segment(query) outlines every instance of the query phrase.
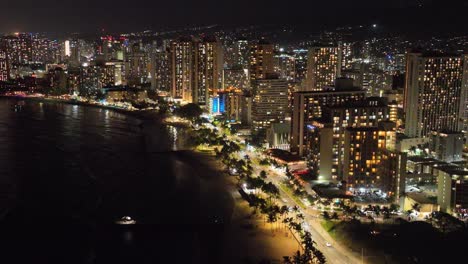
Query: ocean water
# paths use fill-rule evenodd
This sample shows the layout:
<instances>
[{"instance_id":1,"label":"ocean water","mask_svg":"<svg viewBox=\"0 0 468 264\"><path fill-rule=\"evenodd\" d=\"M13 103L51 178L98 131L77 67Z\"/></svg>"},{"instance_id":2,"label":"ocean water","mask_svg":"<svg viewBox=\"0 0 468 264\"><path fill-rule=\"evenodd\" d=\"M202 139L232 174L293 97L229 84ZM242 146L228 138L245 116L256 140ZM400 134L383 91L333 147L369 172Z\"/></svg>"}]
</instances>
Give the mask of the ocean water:
<instances>
[{"instance_id":1,"label":"ocean water","mask_svg":"<svg viewBox=\"0 0 468 264\"><path fill-rule=\"evenodd\" d=\"M154 120L140 120L134 117L108 110L92 107L32 101L25 101L21 111L13 111L19 100L0 98L0 263L223 263L219 251L222 246L224 225L228 220L232 205L222 187L211 182L218 181L190 156L183 153L187 143L187 131L162 125ZM115 220L127 215L135 219L138 224L131 226L116 225Z\"/></svg>"}]
</instances>

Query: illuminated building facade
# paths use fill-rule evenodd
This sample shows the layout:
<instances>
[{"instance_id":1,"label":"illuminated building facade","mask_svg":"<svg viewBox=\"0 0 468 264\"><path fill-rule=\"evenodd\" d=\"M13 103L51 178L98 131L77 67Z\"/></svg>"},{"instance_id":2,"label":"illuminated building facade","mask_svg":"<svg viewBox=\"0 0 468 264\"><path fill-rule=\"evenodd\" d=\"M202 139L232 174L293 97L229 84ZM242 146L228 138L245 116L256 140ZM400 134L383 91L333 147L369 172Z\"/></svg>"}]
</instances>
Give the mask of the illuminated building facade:
<instances>
[{"instance_id":1,"label":"illuminated building facade","mask_svg":"<svg viewBox=\"0 0 468 264\"><path fill-rule=\"evenodd\" d=\"M371 188L375 188L380 180L380 178L377 174L377 169L380 162L379 147L380 138L378 140L379 132L377 127L349 127L345 129L344 144L345 147L344 152L344 179L349 187L354 188L360 187Z\"/></svg>"},{"instance_id":2,"label":"illuminated building facade","mask_svg":"<svg viewBox=\"0 0 468 264\"><path fill-rule=\"evenodd\" d=\"M152 54L151 63L151 86L153 90L164 91L170 92L171 88L171 83L172 79L171 72L171 60L170 62L171 55L169 50L163 48L160 50L158 50Z\"/></svg>"},{"instance_id":3,"label":"illuminated building facade","mask_svg":"<svg viewBox=\"0 0 468 264\"><path fill-rule=\"evenodd\" d=\"M197 103L201 105L207 105L210 97L218 92L220 82L222 51L219 42L214 38L205 37L201 40L189 38L181 38L171 43L171 47L172 89L172 96L175 98L180 98L186 102L190 102Z\"/></svg>"},{"instance_id":4,"label":"illuminated building facade","mask_svg":"<svg viewBox=\"0 0 468 264\"><path fill-rule=\"evenodd\" d=\"M365 100L357 101L351 101L338 106L324 107L322 117L315 120L306 125L306 129L304 143L307 147L308 151L307 156L310 161L311 167L315 169L323 179L330 180L342 180L344 177L344 173L345 138L346 128L376 127L380 121L388 120L388 108L385 102L382 98L366 98Z\"/></svg>"},{"instance_id":5,"label":"illuminated building facade","mask_svg":"<svg viewBox=\"0 0 468 264\"><path fill-rule=\"evenodd\" d=\"M0 81L7 81L10 77L10 69L8 56L6 48L1 46L1 43L0 46Z\"/></svg>"},{"instance_id":6,"label":"illuminated building facade","mask_svg":"<svg viewBox=\"0 0 468 264\"><path fill-rule=\"evenodd\" d=\"M352 69L353 63L352 65L353 59L353 43L349 42L343 42L339 45L342 53L341 60L341 66L342 70L348 70Z\"/></svg>"},{"instance_id":7,"label":"illuminated building facade","mask_svg":"<svg viewBox=\"0 0 468 264\"><path fill-rule=\"evenodd\" d=\"M232 68L228 69L224 69L223 71L222 84L222 88L225 89L245 89L249 87L249 82L248 71L247 69L237 68Z\"/></svg>"},{"instance_id":8,"label":"illuminated building facade","mask_svg":"<svg viewBox=\"0 0 468 264\"><path fill-rule=\"evenodd\" d=\"M275 78L270 78L268 79L262 79L256 80L255 85L256 89L254 95L252 109L252 118L254 129L258 130L268 128L272 122L284 122L288 106L288 84L286 80Z\"/></svg>"},{"instance_id":9,"label":"illuminated building facade","mask_svg":"<svg viewBox=\"0 0 468 264\"><path fill-rule=\"evenodd\" d=\"M123 61L125 58L126 49L128 48L129 44L128 38L121 36L116 37L112 36L104 36L102 37L101 38L102 44L101 49L101 53L106 61L113 60L119 60Z\"/></svg>"},{"instance_id":10,"label":"illuminated building facade","mask_svg":"<svg viewBox=\"0 0 468 264\"><path fill-rule=\"evenodd\" d=\"M466 60L466 56L455 56L435 55L412 52L408 52L407 55L405 94L405 99L404 108L406 117L405 120L405 134L410 137L428 137L432 131L451 131L458 132L462 130L463 126L463 122L466 112L466 99L468 87L468 70Z\"/></svg>"},{"instance_id":11,"label":"illuminated building facade","mask_svg":"<svg viewBox=\"0 0 468 264\"><path fill-rule=\"evenodd\" d=\"M294 52L293 53L295 65L294 70L295 68L295 81L297 82L301 82L306 79L307 71L308 50L304 49L296 49L292 51Z\"/></svg>"},{"instance_id":12,"label":"illuminated building facade","mask_svg":"<svg viewBox=\"0 0 468 264\"><path fill-rule=\"evenodd\" d=\"M440 210L444 212L451 213L457 213L464 214L468 213L468 171L458 167L448 166L446 167L438 167L434 168L434 175L437 176L438 189L437 192L437 202L440 206Z\"/></svg>"},{"instance_id":13,"label":"illuminated building facade","mask_svg":"<svg viewBox=\"0 0 468 264\"><path fill-rule=\"evenodd\" d=\"M451 132L439 132L433 131L430 135L430 142L429 146L433 156L439 160L447 162L454 162L463 160L463 151L464 137L463 133Z\"/></svg>"},{"instance_id":14,"label":"illuminated building facade","mask_svg":"<svg viewBox=\"0 0 468 264\"><path fill-rule=\"evenodd\" d=\"M55 58L57 43L39 35L40 34L33 34L31 37L31 43L32 47L31 52L31 58L32 62L39 63L51 63L56 61Z\"/></svg>"},{"instance_id":15,"label":"illuminated building facade","mask_svg":"<svg viewBox=\"0 0 468 264\"><path fill-rule=\"evenodd\" d=\"M275 72L279 74L279 77L285 79L289 81L291 81L295 80L296 73L295 72L295 59L293 55L284 53L282 53L274 56L274 62Z\"/></svg>"},{"instance_id":16,"label":"illuminated building facade","mask_svg":"<svg viewBox=\"0 0 468 264\"><path fill-rule=\"evenodd\" d=\"M248 40L242 39L238 39L234 44L234 52L233 50L234 56L234 67L239 67L243 69L248 69L249 65L249 44Z\"/></svg>"},{"instance_id":17,"label":"illuminated building facade","mask_svg":"<svg viewBox=\"0 0 468 264\"><path fill-rule=\"evenodd\" d=\"M341 52L338 46L331 46L329 47L314 47L310 48L308 53L307 74L307 83L306 90L319 91L323 89L328 86L333 86L335 79L341 76Z\"/></svg>"},{"instance_id":18,"label":"illuminated building facade","mask_svg":"<svg viewBox=\"0 0 468 264\"><path fill-rule=\"evenodd\" d=\"M101 89L105 87L110 87L120 85L118 82L119 80L119 73L121 73L121 64L117 64L111 63L99 64L93 63L90 65L84 64L80 69L79 89L79 93L83 95L95 95Z\"/></svg>"},{"instance_id":19,"label":"illuminated building facade","mask_svg":"<svg viewBox=\"0 0 468 264\"><path fill-rule=\"evenodd\" d=\"M136 87L141 85L150 81L148 78L149 76L150 65L149 62L150 59L148 54L143 48L141 43L136 43L131 46L131 51L127 54L126 63L126 68L125 66L127 84L131 87Z\"/></svg>"},{"instance_id":20,"label":"illuminated building facade","mask_svg":"<svg viewBox=\"0 0 468 264\"><path fill-rule=\"evenodd\" d=\"M349 85L340 86L341 80L337 80L337 87L329 87L321 91L300 91L293 94L292 102L291 135L291 151L302 156L308 153L308 147L305 142L307 131L307 125L309 124L315 119L322 117L322 107L335 106L344 104L348 102L359 101L365 98L365 92L358 88L348 84Z\"/></svg>"},{"instance_id":21,"label":"illuminated building facade","mask_svg":"<svg viewBox=\"0 0 468 264\"><path fill-rule=\"evenodd\" d=\"M178 98L188 102L192 102L192 85L193 77L192 79L193 65L193 47L191 38L181 38L171 43L171 49L172 83L172 88L171 93L173 98Z\"/></svg>"},{"instance_id":22,"label":"illuminated building facade","mask_svg":"<svg viewBox=\"0 0 468 264\"><path fill-rule=\"evenodd\" d=\"M349 127L345 129L344 140L344 172L343 176L349 188L360 188L384 190L386 192L390 192L396 187L394 183L394 176L392 170L385 171L379 168L383 165L383 159L388 163L394 158L395 154L385 150L390 150L394 149L395 143L395 124L392 122L382 122L376 127ZM392 164L384 164L389 168L392 168Z\"/></svg>"},{"instance_id":23,"label":"illuminated building facade","mask_svg":"<svg viewBox=\"0 0 468 264\"><path fill-rule=\"evenodd\" d=\"M11 65L16 65L27 64L32 61L32 39L30 34L22 33L17 33L16 35L3 37L2 41L6 44L9 61Z\"/></svg>"},{"instance_id":24,"label":"illuminated building facade","mask_svg":"<svg viewBox=\"0 0 468 264\"><path fill-rule=\"evenodd\" d=\"M274 45L263 40L251 44L250 49L250 55L249 60L250 64L249 66L250 82L253 86L256 80L257 80L266 78L268 74L274 73L274 64L273 59Z\"/></svg>"},{"instance_id":25,"label":"illuminated building facade","mask_svg":"<svg viewBox=\"0 0 468 264\"><path fill-rule=\"evenodd\" d=\"M81 48L80 41L76 39L72 39L70 40L66 40L64 43L64 58L65 58L69 61L71 65L76 66L78 66L81 60Z\"/></svg>"},{"instance_id":26,"label":"illuminated building facade","mask_svg":"<svg viewBox=\"0 0 468 264\"><path fill-rule=\"evenodd\" d=\"M218 92L220 79L220 75L222 68L222 63L219 62L222 60L222 51L219 42L213 37L205 37L200 41L193 42L196 46L195 53L195 66L193 71L195 75L193 93L193 101L201 105L205 105L211 96Z\"/></svg>"},{"instance_id":27,"label":"illuminated building facade","mask_svg":"<svg viewBox=\"0 0 468 264\"><path fill-rule=\"evenodd\" d=\"M377 169L380 182L380 189L388 195L388 196L393 198L394 203L399 203L399 199L405 192L406 181L406 177L407 153L403 152L400 152L386 148L384 149L379 149L380 157L380 162Z\"/></svg>"},{"instance_id":28,"label":"illuminated building facade","mask_svg":"<svg viewBox=\"0 0 468 264\"><path fill-rule=\"evenodd\" d=\"M233 121L241 121L241 104L242 94L239 90L239 92L230 92L228 95L228 99L226 103L226 116L228 120Z\"/></svg>"}]
</instances>

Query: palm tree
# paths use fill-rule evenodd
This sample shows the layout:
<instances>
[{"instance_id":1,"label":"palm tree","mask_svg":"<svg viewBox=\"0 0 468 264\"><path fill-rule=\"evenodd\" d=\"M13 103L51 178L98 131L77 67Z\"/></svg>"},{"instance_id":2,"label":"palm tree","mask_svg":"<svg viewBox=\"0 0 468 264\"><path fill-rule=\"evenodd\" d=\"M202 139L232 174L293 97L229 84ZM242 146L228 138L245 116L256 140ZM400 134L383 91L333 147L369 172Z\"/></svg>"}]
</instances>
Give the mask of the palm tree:
<instances>
[{"instance_id":1,"label":"palm tree","mask_svg":"<svg viewBox=\"0 0 468 264\"><path fill-rule=\"evenodd\" d=\"M421 209L421 205L419 203L416 203L412 204L412 209L415 211L419 212Z\"/></svg>"},{"instance_id":2,"label":"palm tree","mask_svg":"<svg viewBox=\"0 0 468 264\"><path fill-rule=\"evenodd\" d=\"M390 212L397 211L399 207L398 204L391 204L389 210L390 208Z\"/></svg>"},{"instance_id":3,"label":"palm tree","mask_svg":"<svg viewBox=\"0 0 468 264\"><path fill-rule=\"evenodd\" d=\"M324 264L326 263L326 259L324 255L321 251L314 247L313 252L314 259L313 257L313 259L314 263L320 264Z\"/></svg>"},{"instance_id":4,"label":"palm tree","mask_svg":"<svg viewBox=\"0 0 468 264\"><path fill-rule=\"evenodd\" d=\"M272 205L267 208L268 220L266 221L272 224L272 223L277 222L278 218L279 211L279 207L276 205Z\"/></svg>"},{"instance_id":5,"label":"palm tree","mask_svg":"<svg viewBox=\"0 0 468 264\"><path fill-rule=\"evenodd\" d=\"M284 222L284 217L287 216L288 212L289 213L288 207L285 205L283 205L283 207L282 205L280 209L279 207L279 214L280 216L283 220L281 223L283 224Z\"/></svg>"},{"instance_id":6,"label":"palm tree","mask_svg":"<svg viewBox=\"0 0 468 264\"><path fill-rule=\"evenodd\" d=\"M304 255L299 252L301 251L297 251L292 257L286 256L288 257L284 257L283 262L285 264L304 264L309 263L310 259L309 259Z\"/></svg>"},{"instance_id":7,"label":"palm tree","mask_svg":"<svg viewBox=\"0 0 468 264\"><path fill-rule=\"evenodd\" d=\"M339 218L337 213L335 212L334 211L331 217L331 219L336 220L340 219Z\"/></svg>"},{"instance_id":8,"label":"palm tree","mask_svg":"<svg viewBox=\"0 0 468 264\"><path fill-rule=\"evenodd\" d=\"M269 182L269 183L264 184L261 189L266 193L269 194L271 201L271 198L275 198L279 197L279 190L273 183Z\"/></svg>"},{"instance_id":9,"label":"palm tree","mask_svg":"<svg viewBox=\"0 0 468 264\"><path fill-rule=\"evenodd\" d=\"M295 205L295 206L292 207L293 212L298 213L299 211L299 207Z\"/></svg>"}]
</instances>

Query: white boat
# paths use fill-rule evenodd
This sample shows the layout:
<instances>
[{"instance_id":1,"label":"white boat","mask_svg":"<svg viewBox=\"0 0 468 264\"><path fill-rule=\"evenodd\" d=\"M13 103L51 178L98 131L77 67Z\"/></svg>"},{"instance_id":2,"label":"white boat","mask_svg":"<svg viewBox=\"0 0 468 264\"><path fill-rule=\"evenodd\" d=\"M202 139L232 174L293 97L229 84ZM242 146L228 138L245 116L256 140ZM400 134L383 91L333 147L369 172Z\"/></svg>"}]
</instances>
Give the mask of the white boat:
<instances>
[{"instance_id":1,"label":"white boat","mask_svg":"<svg viewBox=\"0 0 468 264\"><path fill-rule=\"evenodd\" d=\"M131 225L136 224L136 221L129 216L125 216L120 219L116 221L116 224L123 225Z\"/></svg>"}]
</instances>

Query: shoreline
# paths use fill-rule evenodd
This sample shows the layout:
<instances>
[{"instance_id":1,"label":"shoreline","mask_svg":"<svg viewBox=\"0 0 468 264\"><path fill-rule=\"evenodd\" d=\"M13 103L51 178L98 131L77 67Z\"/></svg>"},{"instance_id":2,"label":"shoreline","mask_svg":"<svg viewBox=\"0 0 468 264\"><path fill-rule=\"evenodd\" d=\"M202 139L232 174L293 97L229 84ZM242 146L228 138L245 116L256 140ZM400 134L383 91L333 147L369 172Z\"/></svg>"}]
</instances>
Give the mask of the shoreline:
<instances>
[{"instance_id":1,"label":"shoreline","mask_svg":"<svg viewBox=\"0 0 468 264\"><path fill-rule=\"evenodd\" d=\"M197 171L203 171L205 180L210 182L209 184L215 185L229 197L229 204L225 205L229 208L224 217L224 236L220 245L218 256L220 258L216 263L222 263L233 264L242 263L248 260L252 263L259 263L262 261L268 261L275 263L282 261L283 257L291 255L299 249L297 242L286 230L272 230L273 225L264 222L263 218L260 214L252 215L252 209L248 204L241 196L238 190L237 181L236 177L230 175L225 171L224 166L214 155L212 151L206 152L200 152L193 149L177 151L177 156Z\"/></svg>"},{"instance_id":2,"label":"shoreline","mask_svg":"<svg viewBox=\"0 0 468 264\"><path fill-rule=\"evenodd\" d=\"M205 263L216 263L237 264L249 260L253 263L258 263L263 260L280 261L283 256L293 254L297 249L297 242L282 231L272 231L271 225L267 224L258 216L252 216L252 211L247 202L242 199L237 189L236 178L228 175L225 171L224 166L219 160L214 157L213 152L198 152L192 147L186 147L172 150L176 159L188 165L189 170L198 180L199 184L194 184L189 188L198 188L201 203L198 215L199 219L193 218L203 223L199 239L209 246L205 249L200 249L201 257ZM158 114L153 111L129 111L81 102L51 98L12 96L0 96L0 97L21 100L29 100L34 103L38 102L89 106L113 111L136 118L144 122L142 133L150 139L155 137L154 129L173 126L186 132L191 128L184 129L176 124L167 123L164 119L165 115ZM217 224L213 224L213 219L221 219L222 228ZM183 138L188 133L179 134L179 138ZM155 145L160 146L161 141L154 141ZM158 149L149 152L160 152Z\"/></svg>"},{"instance_id":3,"label":"shoreline","mask_svg":"<svg viewBox=\"0 0 468 264\"><path fill-rule=\"evenodd\" d=\"M0 98L5 98L21 100L25 100L41 102L54 103L60 103L73 105L86 106L103 109L115 111L115 112L135 117L144 120L153 119L157 119L163 121L167 114L161 114L154 110L140 110L132 111L114 107L97 104L93 104L74 100L68 100L55 98L37 97L26 96L8 95L0 95Z\"/></svg>"}]
</instances>

